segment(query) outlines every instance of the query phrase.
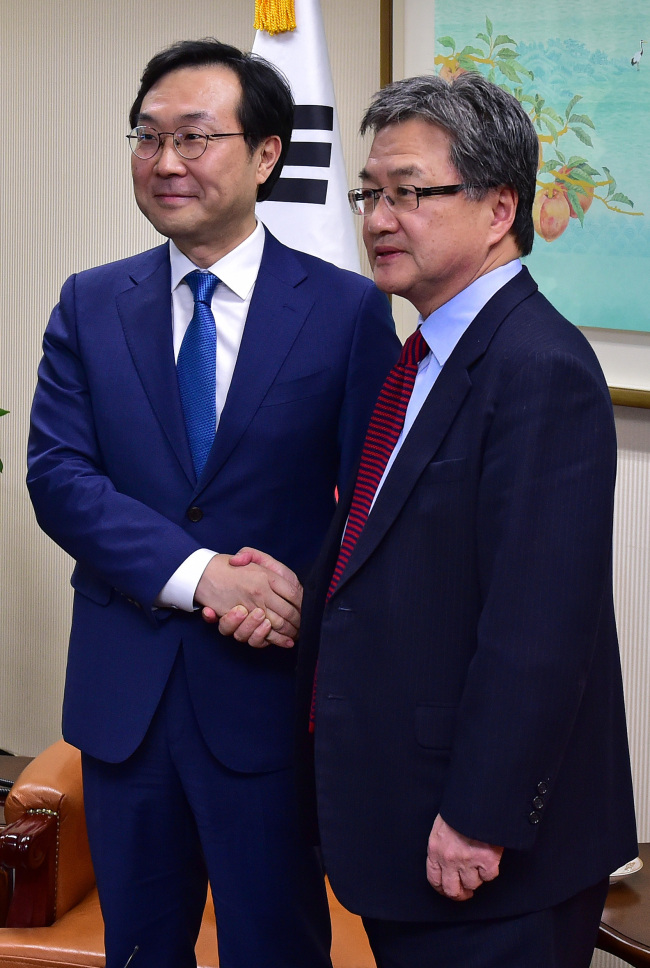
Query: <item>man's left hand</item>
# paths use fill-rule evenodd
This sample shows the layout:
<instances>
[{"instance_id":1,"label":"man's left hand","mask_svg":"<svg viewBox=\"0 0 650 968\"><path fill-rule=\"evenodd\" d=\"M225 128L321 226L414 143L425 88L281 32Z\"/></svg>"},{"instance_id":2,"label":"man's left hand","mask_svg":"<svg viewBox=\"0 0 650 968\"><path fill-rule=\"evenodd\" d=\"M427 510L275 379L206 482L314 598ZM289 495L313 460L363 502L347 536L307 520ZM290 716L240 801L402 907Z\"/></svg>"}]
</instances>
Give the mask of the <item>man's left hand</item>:
<instances>
[{"instance_id":1,"label":"man's left hand","mask_svg":"<svg viewBox=\"0 0 650 968\"><path fill-rule=\"evenodd\" d=\"M462 901L470 899L481 884L497 878L503 848L469 838L452 829L439 814L435 819L428 843L426 868L428 881L437 892L453 900Z\"/></svg>"},{"instance_id":2,"label":"man's left hand","mask_svg":"<svg viewBox=\"0 0 650 968\"><path fill-rule=\"evenodd\" d=\"M208 623L219 623L219 631L226 636L232 636L238 641L256 648L263 648L271 644L285 648L292 648L295 640L274 630L268 617L263 609L257 608L249 612L241 603L220 617L212 608L204 607L202 611L203 619ZM236 566L246 566L252 562L268 569L291 583L295 583L302 599L302 591L295 575L289 568L269 555L254 548L246 547L230 557L229 564Z\"/></svg>"}]
</instances>

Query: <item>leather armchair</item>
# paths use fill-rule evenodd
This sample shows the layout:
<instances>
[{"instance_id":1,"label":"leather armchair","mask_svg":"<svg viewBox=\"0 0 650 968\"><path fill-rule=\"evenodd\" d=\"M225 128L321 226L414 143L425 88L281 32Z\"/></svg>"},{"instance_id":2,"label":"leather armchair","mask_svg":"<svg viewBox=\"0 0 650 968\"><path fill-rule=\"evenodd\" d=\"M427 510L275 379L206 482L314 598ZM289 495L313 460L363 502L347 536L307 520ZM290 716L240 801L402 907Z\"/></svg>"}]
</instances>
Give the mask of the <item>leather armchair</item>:
<instances>
[{"instance_id":1,"label":"leather armchair","mask_svg":"<svg viewBox=\"0 0 650 968\"><path fill-rule=\"evenodd\" d=\"M14 872L14 887L6 918L6 926L0 930L0 968L74 968L100 968L104 965L103 926L86 832L79 751L61 740L51 746L30 763L13 786L5 805L6 826L0 833L0 863ZM332 956L334 968L376 968L360 919L343 908L331 893L328 886L333 932ZM218 968L214 909L209 895L196 948L198 968Z\"/></svg>"}]
</instances>

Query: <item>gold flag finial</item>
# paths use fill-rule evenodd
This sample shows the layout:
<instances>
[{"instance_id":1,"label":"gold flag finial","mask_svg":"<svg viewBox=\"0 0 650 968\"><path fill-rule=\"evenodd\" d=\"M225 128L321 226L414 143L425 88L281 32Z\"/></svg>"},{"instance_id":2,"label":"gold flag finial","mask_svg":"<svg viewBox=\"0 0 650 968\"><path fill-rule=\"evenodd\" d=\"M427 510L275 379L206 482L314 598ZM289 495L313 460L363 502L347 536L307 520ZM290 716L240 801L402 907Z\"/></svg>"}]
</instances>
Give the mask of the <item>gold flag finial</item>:
<instances>
[{"instance_id":1,"label":"gold flag finial","mask_svg":"<svg viewBox=\"0 0 650 968\"><path fill-rule=\"evenodd\" d=\"M294 30L296 29L294 0L255 0L255 16L254 29L259 30L264 30L273 35Z\"/></svg>"}]
</instances>

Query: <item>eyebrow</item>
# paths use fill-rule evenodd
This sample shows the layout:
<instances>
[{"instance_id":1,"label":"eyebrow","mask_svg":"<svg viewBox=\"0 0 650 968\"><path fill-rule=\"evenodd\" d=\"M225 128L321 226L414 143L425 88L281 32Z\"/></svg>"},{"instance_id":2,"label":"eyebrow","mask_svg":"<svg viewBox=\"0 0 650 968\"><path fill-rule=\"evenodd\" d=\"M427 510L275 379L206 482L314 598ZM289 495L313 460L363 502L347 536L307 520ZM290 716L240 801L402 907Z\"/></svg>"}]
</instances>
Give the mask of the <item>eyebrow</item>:
<instances>
[{"instance_id":1,"label":"eyebrow","mask_svg":"<svg viewBox=\"0 0 650 968\"><path fill-rule=\"evenodd\" d=\"M388 178L390 179L402 177L423 177L424 173L418 166L402 166L391 169L388 173ZM362 180L375 180L371 174L364 167L359 173L359 178Z\"/></svg>"},{"instance_id":2,"label":"eyebrow","mask_svg":"<svg viewBox=\"0 0 650 968\"><path fill-rule=\"evenodd\" d=\"M214 118L213 115L205 111L197 111L195 112L189 112L178 117L177 120L184 121L194 121L201 120L214 122ZM138 120L144 122L151 122L155 121L155 117L147 112L140 112L137 116Z\"/></svg>"}]
</instances>

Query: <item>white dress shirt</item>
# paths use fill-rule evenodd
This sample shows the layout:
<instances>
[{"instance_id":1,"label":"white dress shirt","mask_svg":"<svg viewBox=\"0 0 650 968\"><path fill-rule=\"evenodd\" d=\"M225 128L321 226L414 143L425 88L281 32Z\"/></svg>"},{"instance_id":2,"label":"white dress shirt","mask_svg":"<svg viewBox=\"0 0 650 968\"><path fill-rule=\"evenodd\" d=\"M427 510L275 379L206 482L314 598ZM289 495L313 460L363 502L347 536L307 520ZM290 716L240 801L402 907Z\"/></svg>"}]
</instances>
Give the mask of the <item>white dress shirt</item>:
<instances>
[{"instance_id":1,"label":"white dress shirt","mask_svg":"<svg viewBox=\"0 0 650 968\"><path fill-rule=\"evenodd\" d=\"M374 495L373 504L395 459L441 370L467 328L493 295L520 271L522 267L520 260L516 259L481 276L466 288L423 320L420 316L418 325L430 351L420 363L406 413L403 428Z\"/></svg>"},{"instance_id":2,"label":"white dress shirt","mask_svg":"<svg viewBox=\"0 0 650 968\"><path fill-rule=\"evenodd\" d=\"M227 397L237 359L252 295L261 262L265 238L263 224L258 222L253 233L238 246L206 270L216 275L220 281L213 294L211 306L216 326L216 417L217 425ZM199 549L187 558L172 575L157 597L156 606L173 607L188 611L194 610L194 593L207 564L217 552L207 549ZM172 318L174 354L177 361L181 344L194 312L194 299L189 286L183 278L197 267L170 241ZM227 549L234 554L239 549Z\"/></svg>"}]
</instances>

